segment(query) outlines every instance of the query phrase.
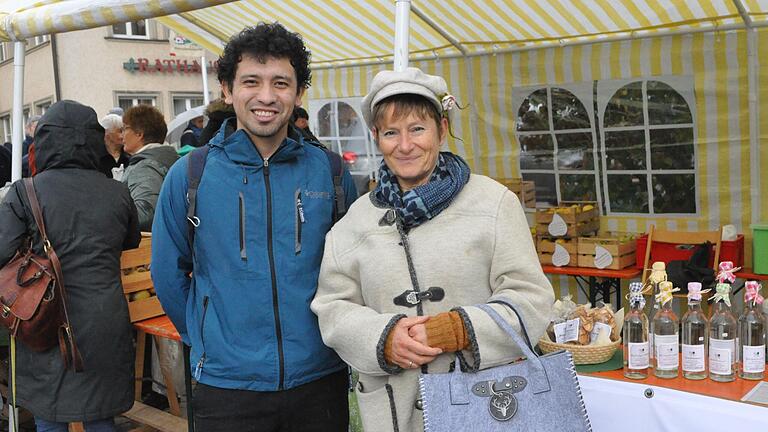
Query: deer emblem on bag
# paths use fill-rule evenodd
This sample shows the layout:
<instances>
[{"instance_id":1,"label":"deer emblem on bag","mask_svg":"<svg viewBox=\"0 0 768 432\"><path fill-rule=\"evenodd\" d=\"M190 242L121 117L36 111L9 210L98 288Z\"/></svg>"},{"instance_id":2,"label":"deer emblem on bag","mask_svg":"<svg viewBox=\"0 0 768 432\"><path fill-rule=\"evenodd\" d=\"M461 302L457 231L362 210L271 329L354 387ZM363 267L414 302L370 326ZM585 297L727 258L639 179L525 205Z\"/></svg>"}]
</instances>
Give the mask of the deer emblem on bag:
<instances>
[{"instance_id":1,"label":"deer emblem on bag","mask_svg":"<svg viewBox=\"0 0 768 432\"><path fill-rule=\"evenodd\" d=\"M517 411L518 404L516 399L513 394L521 391L526 387L527 382L523 377L517 376L509 376L500 381L491 380L479 382L472 386L472 391L476 396L485 397L490 397L489 404L489 411L492 417L498 421L506 421L511 419Z\"/></svg>"}]
</instances>

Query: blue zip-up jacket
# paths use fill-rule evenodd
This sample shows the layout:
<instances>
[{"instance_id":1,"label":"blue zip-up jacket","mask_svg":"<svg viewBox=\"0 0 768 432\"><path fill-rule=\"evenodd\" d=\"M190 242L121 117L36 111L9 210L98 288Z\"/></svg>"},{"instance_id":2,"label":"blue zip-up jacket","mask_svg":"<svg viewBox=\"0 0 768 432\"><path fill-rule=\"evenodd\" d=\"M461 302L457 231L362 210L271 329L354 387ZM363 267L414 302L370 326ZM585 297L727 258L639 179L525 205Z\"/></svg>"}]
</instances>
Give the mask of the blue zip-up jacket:
<instances>
[{"instance_id":1,"label":"blue zip-up jacket","mask_svg":"<svg viewBox=\"0 0 768 432\"><path fill-rule=\"evenodd\" d=\"M162 187L154 220L151 272L157 294L166 312L186 343L191 345L191 365L199 382L222 388L273 391L292 388L315 380L346 367L335 353L323 344L316 317L309 308L315 293L326 233L331 228L334 193L329 161L323 150L307 143L289 127L290 135L267 161L263 159L245 132L240 129L225 138L225 124L211 141L204 172L198 189L196 213L200 221L194 239L194 264L188 241L187 205L188 157L181 158L169 171ZM346 170L342 179L348 207L357 195L350 175Z\"/></svg>"}]
</instances>

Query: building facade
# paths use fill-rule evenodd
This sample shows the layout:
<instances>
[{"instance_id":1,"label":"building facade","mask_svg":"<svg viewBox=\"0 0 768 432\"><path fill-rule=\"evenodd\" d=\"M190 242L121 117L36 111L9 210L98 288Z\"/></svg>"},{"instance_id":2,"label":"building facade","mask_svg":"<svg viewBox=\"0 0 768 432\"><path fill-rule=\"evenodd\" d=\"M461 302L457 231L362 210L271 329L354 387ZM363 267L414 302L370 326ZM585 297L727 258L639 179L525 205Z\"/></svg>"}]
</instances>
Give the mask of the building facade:
<instances>
[{"instance_id":1,"label":"building facade","mask_svg":"<svg viewBox=\"0 0 768 432\"><path fill-rule=\"evenodd\" d=\"M178 114L203 103L203 89L201 59L198 52L179 49L179 44L173 43L177 35L152 19L86 30L41 36L28 40L26 46L23 105L25 123L28 116L41 114L54 102L64 99L71 99L93 107L100 118L116 105L125 108L142 103L154 105L164 114L167 122L171 122ZM13 99L13 62L14 44L0 42L0 144L11 140L11 115ZM220 92L215 73L215 54L205 53L208 64L208 88L211 99L218 97Z\"/></svg>"}]
</instances>

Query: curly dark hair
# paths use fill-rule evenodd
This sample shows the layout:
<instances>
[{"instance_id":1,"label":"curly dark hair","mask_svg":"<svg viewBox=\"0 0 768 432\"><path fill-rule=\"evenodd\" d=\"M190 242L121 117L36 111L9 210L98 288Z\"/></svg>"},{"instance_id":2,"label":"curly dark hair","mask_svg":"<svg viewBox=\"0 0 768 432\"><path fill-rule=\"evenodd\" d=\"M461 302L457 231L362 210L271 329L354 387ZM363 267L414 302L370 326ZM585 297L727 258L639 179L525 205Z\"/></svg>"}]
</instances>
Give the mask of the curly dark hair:
<instances>
[{"instance_id":1,"label":"curly dark hair","mask_svg":"<svg viewBox=\"0 0 768 432\"><path fill-rule=\"evenodd\" d=\"M155 143L164 143L167 132L167 126L163 115L157 108L147 105L138 105L128 109L123 116L123 125L143 134L144 144Z\"/></svg>"},{"instance_id":2,"label":"curly dark hair","mask_svg":"<svg viewBox=\"0 0 768 432\"><path fill-rule=\"evenodd\" d=\"M261 22L254 26L245 28L229 40L219 60L218 73L218 80L232 90L233 82L235 77L238 63L242 60L244 55L251 56L260 62L264 62L267 57L279 58L288 58L296 73L297 83L297 89L308 88L311 83L311 72L309 66L311 53L305 46L300 34L291 32L279 23L267 23Z\"/></svg>"}]
</instances>

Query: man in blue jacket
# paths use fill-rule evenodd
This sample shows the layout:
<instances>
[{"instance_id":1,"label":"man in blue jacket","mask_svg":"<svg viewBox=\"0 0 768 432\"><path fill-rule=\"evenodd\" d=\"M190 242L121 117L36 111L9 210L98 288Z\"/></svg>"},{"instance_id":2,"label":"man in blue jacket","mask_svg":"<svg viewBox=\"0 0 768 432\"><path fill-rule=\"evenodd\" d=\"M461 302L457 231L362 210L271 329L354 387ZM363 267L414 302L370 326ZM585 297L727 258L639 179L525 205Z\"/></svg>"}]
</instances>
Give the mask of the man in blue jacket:
<instances>
[{"instance_id":1,"label":"man in blue jacket","mask_svg":"<svg viewBox=\"0 0 768 432\"><path fill-rule=\"evenodd\" d=\"M187 344L191 345L191 364L198 383L192 402L198 431L348 431L347 368L337 355L322 342L316 318L308 307L315 293L325 236L333 223L335 191L328 157L324 150L305 141L290 124L292 113L310 82L309 55L300 36L277 24L261 24L245 29L229 41L219 61L218 77L227 102L235 108L236 132L227 134L226 122L210 142L204 171L197 191L193 249L189 246L187 214L188 156L178 161L168 173L161 191L153 227L152 277L162 305ZM348 205L356 196L354 185L346 169L341 179Z\"/></svg>"}]
</instances>

